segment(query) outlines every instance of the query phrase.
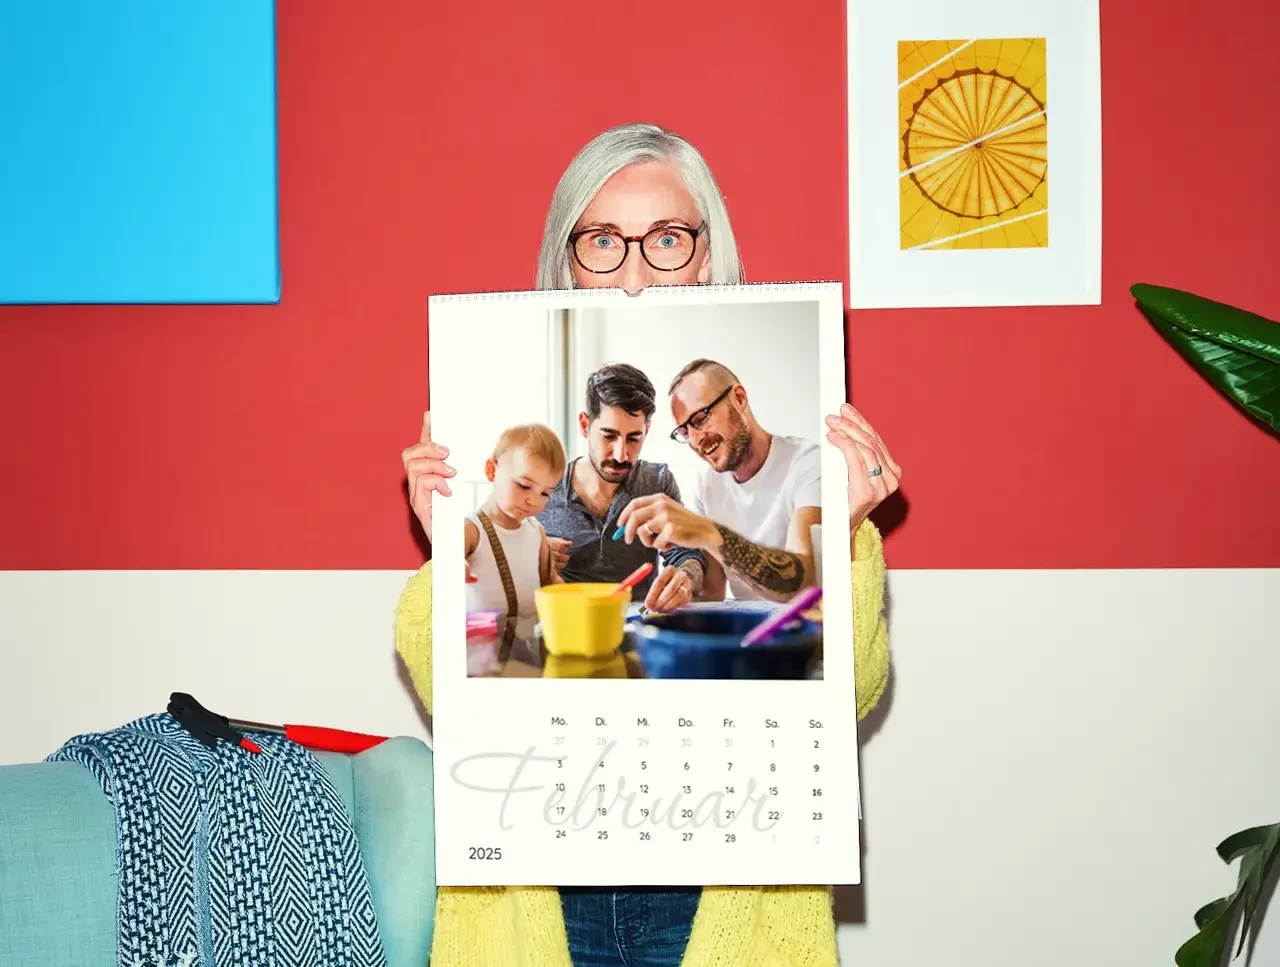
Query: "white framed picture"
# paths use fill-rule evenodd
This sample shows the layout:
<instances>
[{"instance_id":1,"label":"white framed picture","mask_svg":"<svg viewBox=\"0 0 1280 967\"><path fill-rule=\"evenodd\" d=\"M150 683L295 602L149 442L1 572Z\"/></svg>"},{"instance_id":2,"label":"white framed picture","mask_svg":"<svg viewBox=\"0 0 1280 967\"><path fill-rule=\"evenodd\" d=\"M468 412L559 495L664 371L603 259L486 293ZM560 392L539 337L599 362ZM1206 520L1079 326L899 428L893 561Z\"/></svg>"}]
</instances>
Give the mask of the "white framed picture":
<instances>
[{"instance_id":1,"label":"white framed picture","mask_svg":"<svg viewBox=\"0 0 1280 967\"><path fill-rule=\"evenodd\" d=\"M1099 13L1097 0L978 0L962 4L928 0L907 4L849 0L847 21L850 236L850 306L859 308L1100 304L1102 196Z\"/></svg>"},{"instance_id":2,"label":"white framed picture","mask_svg":"<svg viewBox=\"0 0 1280 967\"><path fill-rule=\"evenodd\" d=\"M650 287L638 297L597 289L436 296L429 303L432 440L450 449L452 496L433 500L433 736L439 884L556 886L853 883L860 881L858 759L849 530L820 523L849 520L846 465L824 422L845 400L843 292L839 282L785 285ZM791 612L772 637L754 643L753 633Z\"/></svg>"}]
</instances>

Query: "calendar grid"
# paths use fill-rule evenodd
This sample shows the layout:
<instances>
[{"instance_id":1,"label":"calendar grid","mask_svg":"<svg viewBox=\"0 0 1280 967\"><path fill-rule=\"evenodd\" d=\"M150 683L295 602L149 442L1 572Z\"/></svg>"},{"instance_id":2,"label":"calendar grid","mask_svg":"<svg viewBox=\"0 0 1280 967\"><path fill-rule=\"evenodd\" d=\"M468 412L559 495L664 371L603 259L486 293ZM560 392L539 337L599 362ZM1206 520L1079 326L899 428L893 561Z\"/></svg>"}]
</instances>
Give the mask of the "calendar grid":
<instances>
[{"instance_id":1,"label":"calendar grid","mask_svg":"<svg viewBox=\"0 0 1280 967\"><path fill-rule=\"evenodd\" d=\"M633 670L647 660L647 640L627 638L629 649L600 659L540 660L541 636L509 650L522 653L518 673L481 676L468 669L518 667L512 658L476 661L463 619L462 506L444 499L436 504L433 586L434 753L436 766L437 876L440 885L686 885L859 882L861 877L856 700L854 688L852 598L848 535L831 526L822 532L821 650L812 675L783 679L653 677ZM812 306L817 397L822 412L836 412L845 397L843 294L839 282L758 286L711 286L659 293L651 289L632 300L595 292L474 294L434 298L431 304L433 431L440 440L465 440L470 413L493 403L475 392L464 370L447 362L463 357L479 331L501 333L536 311L618 311L699 307L728 313L744 306ZM822 519L840 521L848 517L844 458L835 447L822 445ZM811 436L821 440L821 415L815 411Z\"/></svg>"}]
</instances>

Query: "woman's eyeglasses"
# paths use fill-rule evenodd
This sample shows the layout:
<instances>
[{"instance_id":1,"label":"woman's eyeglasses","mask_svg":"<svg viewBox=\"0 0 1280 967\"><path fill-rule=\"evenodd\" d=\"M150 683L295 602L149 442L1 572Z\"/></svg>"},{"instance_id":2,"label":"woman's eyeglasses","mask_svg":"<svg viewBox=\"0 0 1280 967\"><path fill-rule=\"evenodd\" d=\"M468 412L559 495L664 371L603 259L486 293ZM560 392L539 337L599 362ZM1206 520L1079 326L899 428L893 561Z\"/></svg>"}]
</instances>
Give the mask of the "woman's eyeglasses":
<instances>
[{"instance_id":1,"label":"woman's eyeglasses","mask_svg":"<svg viewBox=\"0 0 1280 967\"><path fill-rule=\"evenodd\" d=\"M654 229L641 236L625 236L617 232L601 228L588 229L569 235L569 242L575 259L582 268L593 273L611 273L620 268L628 256L632 243L638 243L642 257L653 268L660 271L676 271L688 265L696 254L696 239L706 226L693 229L682 226L671 225Z\"/></svg>"}]
</instances>

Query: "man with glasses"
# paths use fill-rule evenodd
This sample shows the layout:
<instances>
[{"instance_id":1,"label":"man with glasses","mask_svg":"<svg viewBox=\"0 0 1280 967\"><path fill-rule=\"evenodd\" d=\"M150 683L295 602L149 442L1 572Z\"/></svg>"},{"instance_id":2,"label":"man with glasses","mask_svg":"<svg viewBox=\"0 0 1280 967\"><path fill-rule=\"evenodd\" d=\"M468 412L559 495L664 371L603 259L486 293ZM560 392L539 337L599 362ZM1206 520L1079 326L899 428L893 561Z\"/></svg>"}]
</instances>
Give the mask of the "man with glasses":
<instances>
[{"instance_id":1,"label":"man with glasses","mask_svg":"<svg viewBox=\"0 0 1280 967\"><path fill-rule=\"evenodd\" d=\"M584 410L579 415L579 427L587 442L587 457L572 460L538 519L551 539L560 575L566 583L621 581L646 561L655 564L655 570L635 587L631 596L653 611L674 610L687 604L703 589L706 555L701 551L670 543L658 551L646 545L613 539L623 509L635 499L658 495L678 506L682 496L668 465L642 460L639 455L656 408L656 389L641 370L625 363L603 366L588 378Z\"/></svg>"},{"instance_id":2,"label":"man with glasses","mask_svg":"<svg viewBox=\"0 0 1280 967\"><path fill-rule=\"evenodd\" d=\"M635 499L622 515L627 540L660 549L672 544L702 549L709 553L704 588L705 597L718 598L727 590L731 598L785 601L817 579L810 527L821 522L821 450L816 442L766 431L753 415L746 391L732 371L714 360L698 359L685 366L672 382L668 393L674 422L673 438L690 446L709 465L688 508L659 495Z\"/></svg>"}]
</instances>

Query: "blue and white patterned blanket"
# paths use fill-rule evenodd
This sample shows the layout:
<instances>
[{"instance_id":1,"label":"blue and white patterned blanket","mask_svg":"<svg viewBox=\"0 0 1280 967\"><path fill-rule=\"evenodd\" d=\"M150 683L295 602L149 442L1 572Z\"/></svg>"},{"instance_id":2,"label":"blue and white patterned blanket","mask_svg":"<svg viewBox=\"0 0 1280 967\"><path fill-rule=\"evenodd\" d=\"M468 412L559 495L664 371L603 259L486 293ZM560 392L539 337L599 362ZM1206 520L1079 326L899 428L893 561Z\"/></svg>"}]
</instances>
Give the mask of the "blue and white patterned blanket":
<instances>
[{"instance_id":1,"label":"blue and white patterned blanket","mask_svg":"<svg viewBox=\"0 0 1280 967\"><path fill-rule=\"evenodd\" d=\"M211 750L182 728L169 713L147 716L108 732L76 736L48 759L76 761L90 769L114 804L117 818L118 967L385 967L385 960L364 866L350 818L324 767L305 748L276 735L253 735L263 754L254 754L221 741Z\"/></svg>"}]
</instances>

